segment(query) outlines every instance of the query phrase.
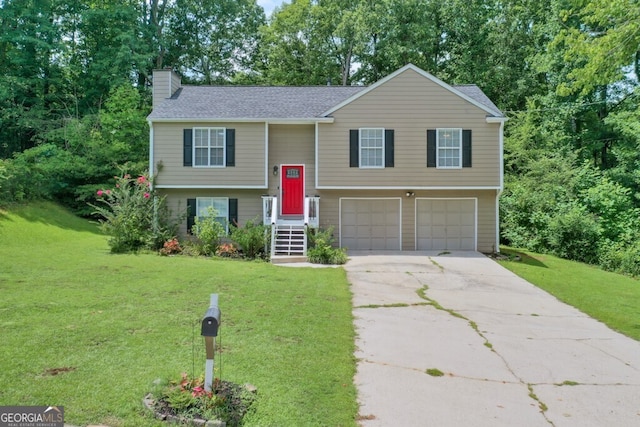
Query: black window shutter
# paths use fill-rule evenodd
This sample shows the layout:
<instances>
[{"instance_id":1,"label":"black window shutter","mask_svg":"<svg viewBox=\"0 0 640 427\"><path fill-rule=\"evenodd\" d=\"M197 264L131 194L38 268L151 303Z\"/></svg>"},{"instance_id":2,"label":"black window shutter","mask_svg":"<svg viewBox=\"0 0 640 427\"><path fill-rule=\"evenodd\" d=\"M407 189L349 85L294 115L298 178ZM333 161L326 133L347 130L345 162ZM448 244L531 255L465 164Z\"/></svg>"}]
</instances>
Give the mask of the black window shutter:
<instances>
[{"instance_id":1,"label":"black window shutter","mask_svg":"<svg viewBox=\"0 0 640 427\"><path fill-rule=\"evenodd\" d=\"M350 167L359 167L359 131L356 129L351 129L350 132Z\"/></svg>"},{"instance_id":2,"label":"black window shutter","mask_svg":"<svg viewBox=\"0 0 640 427\"><path fill-rule=\"evenodd\" d=\"M238 199L234 198L230 198L228 201L228 220L230 225L236 227L237 227L238 223Z\"/></svg>"},{"instance_id":3,"label":"black window shutter","mask_svg":"<svg viewBox=\"0 0 640 427\"><path fill-rule=\"evenodd\" d=\"M183 166L192 166L192 153L193 149L192 138L192 129L183 129Z\"/></svg>"},{"instance_id":4,"label":"black window shutter","mask_svg":"<svg viewBox=\"0 0 640 427\"><path fill-rule=\"evenodd\" d=\"M437 163L436 158L436 129L427 129L427 167L436 167Z\"/></svg>"},{"instance_id":5,"label":"black window shutter","mask_svg":"<svg viewBox=\"0 0 640 427\"><path fill-rule=\"evenodd\" d=\"M226 129L226 166L231 167L235 166L235 129Z\"/></svg>"},{"instance_id":6,"label":"black window shutter","mask_svg":"<svg viewBox=\"0 0 640 427\"><path fill-rule=\"evenodd\" d=\"M462 167L466 168L468 167L472 167L472 130L462 130Z\"/></svg>"},{"instance_id":7,"label":"black window shutter","mask_svg":"<svg viewBox=\"0 0 640 427\"><path fill-rule=\"evenodd\" d=\"M385 129L385 167L394 167L394 129Z\"/></svg>"},{"instance_id":8,"label":"black window shutter","mask_svg":"<svg viewBox=\"0 0 640 427\"><path fill-rule=\"evenodd\" d=\"M196 210L196 199L187 199L187 233L190 234L192 233L192 228L195 224Z\"/></svg>"}]
</instances>

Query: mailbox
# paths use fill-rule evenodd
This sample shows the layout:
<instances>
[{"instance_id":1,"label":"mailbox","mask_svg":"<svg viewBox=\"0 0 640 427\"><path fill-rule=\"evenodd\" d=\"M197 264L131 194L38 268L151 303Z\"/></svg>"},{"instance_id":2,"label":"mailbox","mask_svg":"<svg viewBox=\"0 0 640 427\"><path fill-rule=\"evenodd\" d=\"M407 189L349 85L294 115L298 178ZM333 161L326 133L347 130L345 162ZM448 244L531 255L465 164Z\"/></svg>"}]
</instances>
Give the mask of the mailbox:
<instances>
[{"instance_id":1,"label":"mailbox","mask_svg":"<svg viewBox=\"0 0 640 427\"><path fill-rule=\"evenodd\" d=\"M202 321L201 334L202 336L206 336L215 337L218 335L218 330L220 323L220 311L218 307L213 306L208 308L206 312Z\"/></svg>"}]
</instances>

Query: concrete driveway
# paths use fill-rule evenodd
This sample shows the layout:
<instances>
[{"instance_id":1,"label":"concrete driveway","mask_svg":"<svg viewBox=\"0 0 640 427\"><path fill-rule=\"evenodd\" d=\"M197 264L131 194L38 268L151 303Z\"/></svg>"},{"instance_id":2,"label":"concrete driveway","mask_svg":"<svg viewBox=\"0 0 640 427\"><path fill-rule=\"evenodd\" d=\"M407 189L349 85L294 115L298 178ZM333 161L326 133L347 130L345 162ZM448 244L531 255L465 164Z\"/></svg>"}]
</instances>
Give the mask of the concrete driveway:
<instances>
[{"instance_id":1,"label":"concrete driveway","mask_svg":"<svg viewBox=\"0 0 640 427\"><path fill-rule=\"evenodd\" d=\"M621 335L516 276L482 254L465 252L438 255L434 253L352 254L345 268L352 287L356 330L357 373L355 379L360 402L359 423L363 426L493 426L640 426L640 342Z\"/></svg>"}]
</instances>

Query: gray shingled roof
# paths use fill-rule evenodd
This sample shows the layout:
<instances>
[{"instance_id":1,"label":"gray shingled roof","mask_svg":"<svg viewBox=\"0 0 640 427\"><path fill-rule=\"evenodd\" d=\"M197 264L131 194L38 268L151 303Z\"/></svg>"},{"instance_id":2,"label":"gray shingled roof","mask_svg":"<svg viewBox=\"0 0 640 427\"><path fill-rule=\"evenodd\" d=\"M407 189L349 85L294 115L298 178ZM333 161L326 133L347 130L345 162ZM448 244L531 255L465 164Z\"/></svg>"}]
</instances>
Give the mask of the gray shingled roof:
<instances>
[{"instance_id":1,"label":"gray shingled roof","mask_svg":"<svg viewBox=\"0 0 640 427\"><path fill-rule=\"evenodd\" d=\"M473 99L493 111L495 116L503 116L503 113L501 111L486 95L477 85L469 84L467 85L457 85L451 86L455 89L472 99Z\"/></svg>"},{"instance_id":2,"label":"gray shingled roof","mask_svg":"<svg viewBox=\"0 0 640 427\"><path fill-rule=\"evenodd\" d=\"M320 117L322 113L366 88L365 86L325 86L303 87L247 86L184 86L171 98L164 101L154 109L149 119L192 118L196 119L215 118L227 119L238 118L311 119Z\"/></svg>"},{"instance_id":3,"label":"gray shingled roof","mask_svg":"<svg viewBox=\"0 0 640 427\"><path fill-rule=\"evenodd\" d=\"M323 86L301 87L251 86L183 86L170 98L165 100L152 111L148 118L151 120L162 119L310 119L319 118L324 113L354 95L366 89L366 86ZM452 86L460 92L490 109L497 116L503 116L500 111L476 85Z\"/></svg>"}]
</instances>

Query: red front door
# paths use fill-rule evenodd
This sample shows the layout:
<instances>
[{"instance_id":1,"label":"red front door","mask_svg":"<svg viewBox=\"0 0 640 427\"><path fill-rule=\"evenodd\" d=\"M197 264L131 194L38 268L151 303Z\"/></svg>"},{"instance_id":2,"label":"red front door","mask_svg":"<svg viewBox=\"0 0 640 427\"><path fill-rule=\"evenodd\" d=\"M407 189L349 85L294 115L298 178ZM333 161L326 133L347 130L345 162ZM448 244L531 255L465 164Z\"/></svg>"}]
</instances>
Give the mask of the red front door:
<instances>
[{"instance_id":1,"label":"red front door","mask_svg":"<svg viewBox=\"0 0 640 427\"><path fill-rule=\"evenodd\" d=\"M283 165L281 168L281 183L282 215L301 215L304 213L303 209L304 197L304 166L300 165Z\"/></svg>"}]
</instances>

